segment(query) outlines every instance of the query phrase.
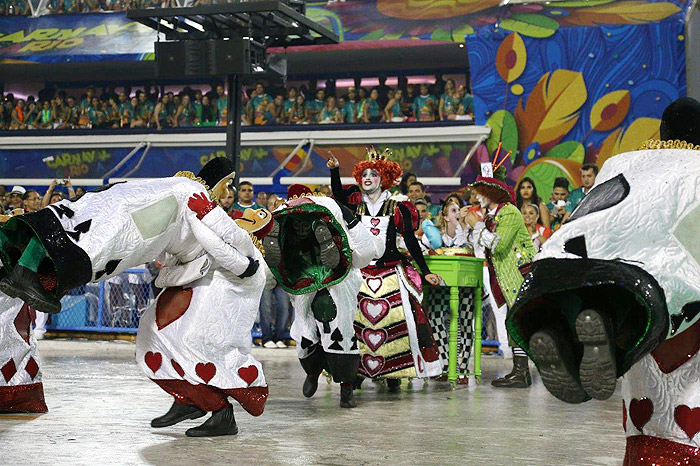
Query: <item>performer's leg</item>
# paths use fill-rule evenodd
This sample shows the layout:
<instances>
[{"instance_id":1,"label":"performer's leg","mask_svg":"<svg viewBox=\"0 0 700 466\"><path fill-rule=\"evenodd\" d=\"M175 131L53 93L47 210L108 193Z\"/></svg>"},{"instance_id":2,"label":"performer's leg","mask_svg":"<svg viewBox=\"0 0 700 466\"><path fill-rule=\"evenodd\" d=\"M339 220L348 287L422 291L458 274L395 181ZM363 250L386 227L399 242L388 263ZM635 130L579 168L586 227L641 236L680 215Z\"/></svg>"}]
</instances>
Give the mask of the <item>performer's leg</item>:
<instances>
[{"instance_id":1,"label":"performer's leg","mask_svg":"<svg viewBox=\"0 0 700 466\"><path fill-rule=\"evenodd\" d=\"M41 260L47 255L47 251L36 237L32 237L29 242L18 262L18 265L20 265L31 271L36 273Z\"/></svg>"},{"instance_id":2,"label":"performer's leg","mask_svg":"<svg viewBox=\"0 0 700 466\"><path fill-rule=\"evenodd\" d=\"M287 330L286 326L289 319L290 303L289 295L279 285L272 290L275 296L277 305L276 310L275 329L273 339L279 347L283 345Z\"/></svg>"},{"instance_id":3,"label":"performer's leg","mask_svg":"<svg viewBox=\"0 0 700 466\"><path fill-rule=\"evenodd\" d=\"M271 345L265 346L268 343L274 343L272 325L274 320L273 297L273 290L264 290L262 295L259 309L260 315L260 324L262 335L261 344L265 347L275 347Z\"/></svg>"}]
</instances>

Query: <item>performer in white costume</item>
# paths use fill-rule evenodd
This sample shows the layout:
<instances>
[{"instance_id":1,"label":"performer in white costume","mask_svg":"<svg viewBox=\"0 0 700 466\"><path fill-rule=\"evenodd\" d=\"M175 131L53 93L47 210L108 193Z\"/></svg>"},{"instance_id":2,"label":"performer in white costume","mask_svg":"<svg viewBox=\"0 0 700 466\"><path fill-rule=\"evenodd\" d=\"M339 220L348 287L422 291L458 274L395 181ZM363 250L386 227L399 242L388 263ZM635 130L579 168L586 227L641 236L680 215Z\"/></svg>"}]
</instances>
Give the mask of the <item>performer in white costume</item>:
<instances>
[{"instance_id":1,"label":"performer in white costume","mask_svg":"<svg viewBox=\"0 0 700 466\"><path fill-rule=\"evenodd\" d=\"M12 297L18 297L39 310L46 312L60 312L60 298L67 291L88 282L105 280L129 268L144 264L167 252L177 257L180 262L186 263L203 255L205 251L192 233L190 223L185 221L188 199L193 195L211 187L213 192L225 190L232 177L227 175L224 180L212 173L234 172L231 162L225 158L214 158L196 176L190 172L180 172L173 177L154 180L116 183L88 192L79 198L65 200L33 213L13 217L0 228L0 257L8 274L0 283L0 290ZM221 208L216 208L202 221L243 254L251 258L254 250L245 231L228 227L234 223Z\"/></svg>"},{"instance_id":2,"label":"performer in white costume","mask_svg":"<svg viewBox=\"0 0 700 466\"><path fill-rule=\"evenodd\" d=\"M546 388L559 399L570 403L609 398L615 390L617 377L622 377L623 425L627 438L625 465L700 464L700 313L700 103L686 97L671 104L664 112L660 131L662 140L649 141L638 151L620 154L606 161L593 187L563 226L544 245L533 266L508 317L507 328L516 341L526 349L538 367Z\"/></svg>"},{"instance_id":3,"label":"performer in white costume","mask_svg":"<svg viewBox=\"0 0 700 466\"><path fill-rule=\"evenodd\" d=\"M383 254L384 244L379 238L370 234L349 209L343 208L330 197L311 195L308 188L298 185L290 189L291 198L274 212L275 225L271 233L264 240L268 263L279 284L291 295L295 316L290 334L297 343L298 356L307 375L303 388L303 396L310 397L317 391L318 379L324 368L328 370L334 381L341 384L341 408L355 407L352 390L357 375L360 358L353 322L357 307L357 298L362 282L361 269Z\"/></svg>"},{"instance_id":4,"label":"performer in white costume","mask_svg":"<svg viewBox=\"0 0 700 466\"><path fill-rule=\"evenodd\" d=\"M0 413L44 413L48 411L44 398L39 356L36 339L31 328L34 311L30 309L28 305L16 298L12 298L0 293Z\"/></svg>"},{"instance_id":5,"label":"performer in white costume","mask_svg":"<svg viewBox=\"0 0 700 466\"><path fill-rule=\"evenodd\" d=\"M262 253L256 247L252 256L246 256L220 238L200 220L211 214L208 201L203 195L190 201L189 207L199 212L196 217L193 211L185 217L194 235L208 253L193 262L182 264L169 254L155 284L164 290L141 318L137 339L137 361L146 375L176 399L167 414L152 420L152 427L166 427L187 419L195 419L210 411L214 413L203 425L185 431L187 436L235 435L238 431L229 397L236 399L251 415L261 416L269 392L261 365L251 354L252 339L251 334L261 296L269 276L271 286L275 283L264 262ZM268 211L248 209L232 228L262 237L271 227L272 216ZM255 242L262 249L259 239L253 236L248 239L251 247Z\"/></svg>"}]
</instances>

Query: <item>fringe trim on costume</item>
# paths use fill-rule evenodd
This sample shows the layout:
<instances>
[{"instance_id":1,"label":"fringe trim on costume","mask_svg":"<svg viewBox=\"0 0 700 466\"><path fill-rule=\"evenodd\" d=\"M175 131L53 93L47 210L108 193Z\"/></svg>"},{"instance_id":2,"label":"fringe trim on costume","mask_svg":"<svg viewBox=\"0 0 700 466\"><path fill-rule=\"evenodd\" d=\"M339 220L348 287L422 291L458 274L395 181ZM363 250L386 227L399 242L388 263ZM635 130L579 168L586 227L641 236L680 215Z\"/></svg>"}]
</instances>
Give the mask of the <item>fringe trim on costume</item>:
<instances>
[{"instance_id":1,"label":"fringe trim on costume","mask_svg":"<svg viewBox=\"0 0 700 466\"><path fill-rule=\"evenodd\" d=\"M639 150L656 149L680 149L695 150L700 151L700 145L694 145L685 141L679 140L669 140L665 141L654 139L649 139L640 146Z\"/></svg>"},{"instance_id":2,"label":"fringe trim on costume","mask_svg":"<svg viewBox=\"0 0 700 466\"><path fill-rule=\"evenodd\" d=\"M203 185L207 191L212 201L217 202L219 201L218 196L215 196L212 190L203 179L197 176L191 171L178 171L173 177L184 177L197 182Z\"/></svg>"}]
</instances>

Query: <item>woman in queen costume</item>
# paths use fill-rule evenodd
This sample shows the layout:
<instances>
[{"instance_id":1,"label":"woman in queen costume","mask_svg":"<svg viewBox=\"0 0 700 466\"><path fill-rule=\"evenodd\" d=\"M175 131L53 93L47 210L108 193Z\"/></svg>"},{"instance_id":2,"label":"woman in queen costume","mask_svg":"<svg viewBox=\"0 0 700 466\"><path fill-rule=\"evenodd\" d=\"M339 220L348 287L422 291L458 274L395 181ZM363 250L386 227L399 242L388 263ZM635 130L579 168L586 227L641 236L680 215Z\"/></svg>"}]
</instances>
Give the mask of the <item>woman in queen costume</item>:
<instances>
[{"instance_id":1,"label":"woman in queen costume","mask_svg":"<svg viewBox=\"0 0 700 466\"><path fill-rule=\"evenodd\" d=\"M421 305L423 295L421 278L408 257L397 250L396 242L397 233L401 234L412 257L420 267L426 281L433 285L439 285L440 277L430 272L414 233L417 227L417 211L404 197L394 198L389 189L396 185L403 172L398 163L388 160L389 150L379 155L372 147L368 152L368 158L354 166L353 175L362 190L345 191L341 183L338 160L331 155L327 165L331 172L333 194L336 200L352 208L371 233L385 239L386 245L384 256L362 269L363 281L358 298L358 310L355 320L355 328L361 355L359 375L372 378L386 378L389 391L394 392L399 390L401 378L428 377L439 375L442 369L437 347L433 339L426 315Z\"/></svg>"}]
</instances>

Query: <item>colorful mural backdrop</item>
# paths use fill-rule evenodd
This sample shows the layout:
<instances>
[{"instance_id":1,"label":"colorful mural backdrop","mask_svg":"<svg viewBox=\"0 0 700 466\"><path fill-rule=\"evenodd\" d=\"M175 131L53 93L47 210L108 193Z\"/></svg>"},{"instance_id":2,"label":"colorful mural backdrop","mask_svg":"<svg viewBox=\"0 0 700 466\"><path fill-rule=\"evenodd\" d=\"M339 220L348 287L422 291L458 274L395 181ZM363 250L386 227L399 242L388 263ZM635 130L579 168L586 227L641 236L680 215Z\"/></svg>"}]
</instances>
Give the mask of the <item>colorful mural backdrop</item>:
<instances>
[{"instance_id":1,"label":"colorful mural backdrop","mask_svg":"<svg viewBox=\"0 0 700 466\"><path fill-rule=\"evenodd\" d=\"M661 114L666 106L686 92L684 18L683 3L646 3L647 12L629 9L639 3L626 1L572 12L563 6L580 2L555 2L559 9L543 8L536 13L530 13L531 23L555 16L560 23L578 27L559 28L545 35L541 29L523 28L517 31L497 24L479 29L466 38L475 104L476 124L489 124L493 131L486 145L491 155L501 141L505 150L514 151L506 166L513 183L526 176L534 179L539 193L548 200L555 177L566 176L574 187L580 185L579 173L582 163L595 163L601 166L610 156L638 148L645 140L658 136ZM600 24L602 10L610 22L625 21L643 24L609 26ZM650 22L661 12L676 12L666 20ZM480 156L483 162L490 156L484 152Z\"/></svg>"},{"instance_id":2,"label":"colorful mural backdrop","mask_svg":"<svg viewBox=\"0 0 700 466\"><path fill-rule=\"evenodd\" d=\"M0 172L3 178L102 178L130 152L130 148L42 150L0 150ZM323 177L329 176L326 164L328 152L332 152L341 162L341 176L350 176L355 163L365 157L366 145L315 146L304 146L277 171L295 146L266 146L244 147L241 152L241 174L246 177L268 177L276 171L278 176L288 176L295 173L302 176ZM213 157L225 156L224 148L198 147L151 147L141 162L141 152L137 153L111 177L120 178L140 164L140 168L129 176L137 178L170 176L180 170L190 170L196 172ZM392 144L393 158L406 170L424 176L451 177L462 161L471 143L426 143L422 144Z\"/></svg>"}]
</instances>

